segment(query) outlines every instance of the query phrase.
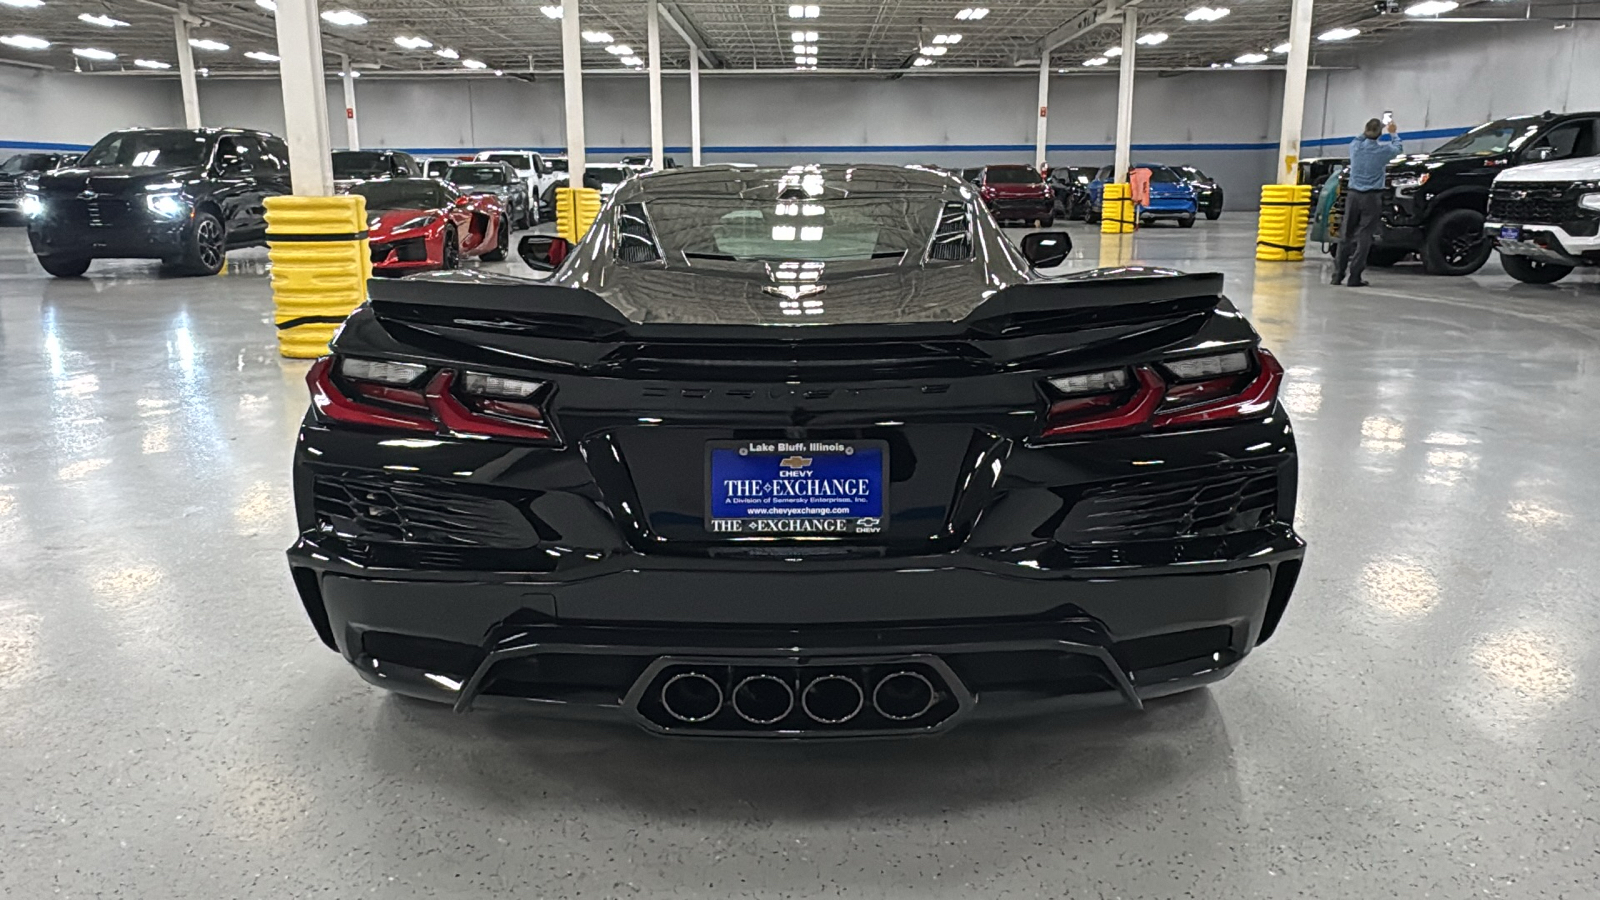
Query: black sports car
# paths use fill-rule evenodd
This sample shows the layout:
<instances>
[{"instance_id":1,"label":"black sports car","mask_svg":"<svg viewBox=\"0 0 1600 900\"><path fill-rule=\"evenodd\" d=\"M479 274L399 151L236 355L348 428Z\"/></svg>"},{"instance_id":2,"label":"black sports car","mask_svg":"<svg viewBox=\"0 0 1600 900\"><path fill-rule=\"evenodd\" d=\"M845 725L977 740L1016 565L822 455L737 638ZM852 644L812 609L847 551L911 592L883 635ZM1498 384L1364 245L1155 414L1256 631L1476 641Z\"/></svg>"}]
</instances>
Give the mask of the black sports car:
<instances>
[{"instance_id":1,"label":"black sports car","mask_svg":"<svg viewBox=\"0 0 1600 900\"><path fill-rule=\"evenodd\" d=\"M1295 438L1277 396L1282 369L1210 275L1124 267L1047 277L1033 271L1063 262L1070 242L1064 233L1028 234L1019 253L959 178L912 168L868 166L777 169L709 167L643 175L619 187L581 244L531 234L519 252L547 281L464 273L376 283L308 377L312 397L293 465L300 536L288 553L294 581L317 633L374 685L451 704L624 715L656 733L765 737L827 737L938 732L978 714L1056 706L1128 705L1221 679L1276 628L1297 578L1304 546L1292 528L1297 484Z\"/></svg>"}]
</instances>

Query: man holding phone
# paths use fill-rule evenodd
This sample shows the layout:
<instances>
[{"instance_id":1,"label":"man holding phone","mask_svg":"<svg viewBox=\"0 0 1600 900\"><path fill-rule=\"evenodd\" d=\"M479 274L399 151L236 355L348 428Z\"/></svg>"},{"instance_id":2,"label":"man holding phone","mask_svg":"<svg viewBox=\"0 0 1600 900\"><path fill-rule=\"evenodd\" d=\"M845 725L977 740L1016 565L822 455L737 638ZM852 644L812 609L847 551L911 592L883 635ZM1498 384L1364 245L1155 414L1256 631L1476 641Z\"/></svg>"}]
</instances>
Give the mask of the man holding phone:
<instances>
[{"instance_id":1,"label":"man holding phone","mask_svg":"<svg viewBox=\"0 0 1600 900\"><path fill-rule=\"evenodd\" d=\"M1363 276L1374 233L1381 223L1381 205L1385 184L1385 172L1388 162L1405 152L1392 113L1386 112L1383 120L1374 118L1368 121L1362 134L1353 140L1349 149L1349 177L1343 218L1340 227L1340 239L1332 284L1346 283L1346 273L1349 273L1348 285L1354 287L1367 286Z\"/></svg>"}]
</instances>

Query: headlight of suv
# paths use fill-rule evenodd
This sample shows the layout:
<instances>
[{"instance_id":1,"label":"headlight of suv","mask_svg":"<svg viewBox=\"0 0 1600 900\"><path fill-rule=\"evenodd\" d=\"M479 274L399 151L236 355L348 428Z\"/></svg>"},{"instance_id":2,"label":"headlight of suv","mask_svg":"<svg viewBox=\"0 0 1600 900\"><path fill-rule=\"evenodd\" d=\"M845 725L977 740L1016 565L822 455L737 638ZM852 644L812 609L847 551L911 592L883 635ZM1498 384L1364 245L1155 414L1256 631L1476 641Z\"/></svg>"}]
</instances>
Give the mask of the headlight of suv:
<instances>
[{"instance_id":1,"label":"headlight of suv","mask_svg":"<svg viewBox=\"0 0 1600 900\"><path fill-rule=\"evenodd\" d=\"M1600 212L1600 192L1583 194L1579 197L1578 204L1581 208L1592 211Z\"/></svg>"},{"instance_id":2,"label":"headlight of suv","mask_svg":"<svg viewBox=\"0 0 1600 900\"><path fill-rule=\"evenodd\" d=\"M20 212L26 217L32 218L42 216L45 208L42 200L36 193L28 192L22 195L19 201Z\"/></svg>"},{"instance_id":3,"label":"headlight of suv","mask_svg":"<svg viewBox=\"0 0 1600 900\"><path fill-rule=\"evenodd\" d=\"M1422 185L1426 184L1429 178L1429 173L1403 173L1392 176L1389 180L1389 186L1399 193L1407 193Z\"/></svg>"},{"instance_id":4,"label":"headlight of suv","mask_svg":"<svg viewBox=\"0 0 1600 900\"><path fill-rule=\"evenodd\" d=\"M187 212L187 204L180 194L173 192L152 193L146 196L145 203L148 209L153 213L164 218L178 218Z\"/></svg>"}]
</instances>

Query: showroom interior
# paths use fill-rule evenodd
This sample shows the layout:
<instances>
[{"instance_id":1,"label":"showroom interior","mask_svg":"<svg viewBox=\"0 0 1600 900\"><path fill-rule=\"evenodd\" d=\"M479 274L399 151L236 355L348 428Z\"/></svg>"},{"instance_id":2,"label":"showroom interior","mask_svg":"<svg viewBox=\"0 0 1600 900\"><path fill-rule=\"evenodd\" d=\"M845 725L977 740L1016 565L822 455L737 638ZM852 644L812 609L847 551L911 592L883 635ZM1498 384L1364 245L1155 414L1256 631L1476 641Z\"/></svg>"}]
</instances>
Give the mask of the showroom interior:
<instances>
[{"instance_id":1,"label":"showroom interior","mask_svg":"<svg viewBox=\"0 0 1600 900\"><path fill-rule=\"evenodd\" d=\"M0 804L0 895L22 897L544 897L1583 898L1599 885L1600 500L1600 4L1590 0L1057 0L923 0L0 0ZM814 457L870 499L815 527L744 511L719 472L810 473ZM1352 275L1335 270L1354 202L1369 195L1382 214ZM866 251L843 239L877 215ZM988 715L1016 696L1038 708Z\"/></svg>"}]
</instances>

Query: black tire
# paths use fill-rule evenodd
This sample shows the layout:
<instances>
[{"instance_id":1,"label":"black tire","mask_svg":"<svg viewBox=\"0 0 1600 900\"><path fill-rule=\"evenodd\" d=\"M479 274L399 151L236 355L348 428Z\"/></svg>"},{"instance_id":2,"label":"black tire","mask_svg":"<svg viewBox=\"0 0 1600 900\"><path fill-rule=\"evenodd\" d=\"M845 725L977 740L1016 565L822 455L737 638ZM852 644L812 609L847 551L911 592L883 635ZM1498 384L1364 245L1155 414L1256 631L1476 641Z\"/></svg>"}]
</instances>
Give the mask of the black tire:
<instances>
[{"instance_id":1,"label":"black tire","mask_svg":"<svg viewBox=\"0 0 1600 900\"><path fill-rule=\"evenodd\" d=\"M1529 284L1546 285L1555 283L1571 273L1574 267L1555 263L1551 263L1520 256L1502 254L1500 256L1502 266L1507 273L1516 280Z\"/></svg>"},{"instance_id":2,"label":"black tire","mask_svg":"<svg viewBox=\"0 0 1600 900\"><path fill-rule=\"evenodd\" d=\"M226 258L226 230L222 223L213 213L203 210L196 213L186 236L184 252L171 268L174 274L190 276L211 276L220 273Z\"/></svg>"},{"instance_id":3,"label":"black tire","mask_svg":"<svg viewBox=\"0 0 1600 900\"><path fill-rule=\"evenodd\" d=\"M47 256L38 258L39 263L47 273L55 277L66 278L82 276L87 270L92 262L89 258Z\"/></svg>"},{"instance_id":4,"label":"black tire","mask_svg":"<svg viewBox=\"0 0 1600 900\"><path fill-rule=\"evenodd\" d=\"M1197 218L1193 214L1183 217L1178 220L1178 226L1185 229L1193 227Z\"/></svg>"},{"instance_id":5,"label":"black tire","mask_svg":"<svg viewBox=\"0 0 1600 900\"><path fill-rule=\"evenodd\" d=\"M1369 249L1367 260L1369 266L1387 268L1396 265L1407 257L1411 251L1402 248L1384 247L1373 247Z\"/></svg>"},{"instance_id":6,"label":"black tire","mask_svg":"<svg viewBox=\"0 0 1600 900\"><path fill-rule=\"evenodd\" d=\"M1219 219L1222 211L1220 205L1216 205L1208 208L1205 212L1205 218L1209 221L1215 221Z\"/></svg>"},{"instance_id":7,"label":"black tire","mask_svg":"<svg viewBox=\"0 0 1600 900\"><path fill-rule=\"evenodd\" d=\"M1054 226L1055 221L1055 217L1053 216L1046 217L1038 221L1038 228L1050 228Z\"/></svg>"},{"instance_id":8,"label":"black tire","mask_svg":"<svg viewBox=\"0 0 1600 900\"><path fill-rule=\"evenodd\" d=\"M441 270L453 270L458 268L460 264L459 244L455 230L448 227L444 232Z\"/></svg>"},{"instance_id":9,"label":"black tire","mask_svg":"<svg viewBox=\"0 0 1600 900\"><path fill-rule=\"evenodd\" d=\"M496 262L504 261L507 257L510 239L510 222L502 217L499 226L496 248L482 256L483 261Z\"/></svg>"},{"instance_id":10,"label":"black tire","mask_svg":"<svg viewBox=\"0 0 1600 900\"><path fill-rule=\"evenodd\" d=\"M1100 211L1091 206L1086 208L1084 215L1084 221L1088 224L1098 224L1101 218Z\"/></svg>"},{"instance_id":11,"label":"black tire","mask_svg":"<svg viewBox=\"0 0 1600 900\"><path fill-rule=\"evenodd\" d=\"M1422 252L1424 267L1427 274L1460 276L1474 273L1485 264L1492 250L1492 242L1483 230L1486 215L1474 209L1454 209L1441 213L1428 228Z\"/></svg>"}]
</instances>

